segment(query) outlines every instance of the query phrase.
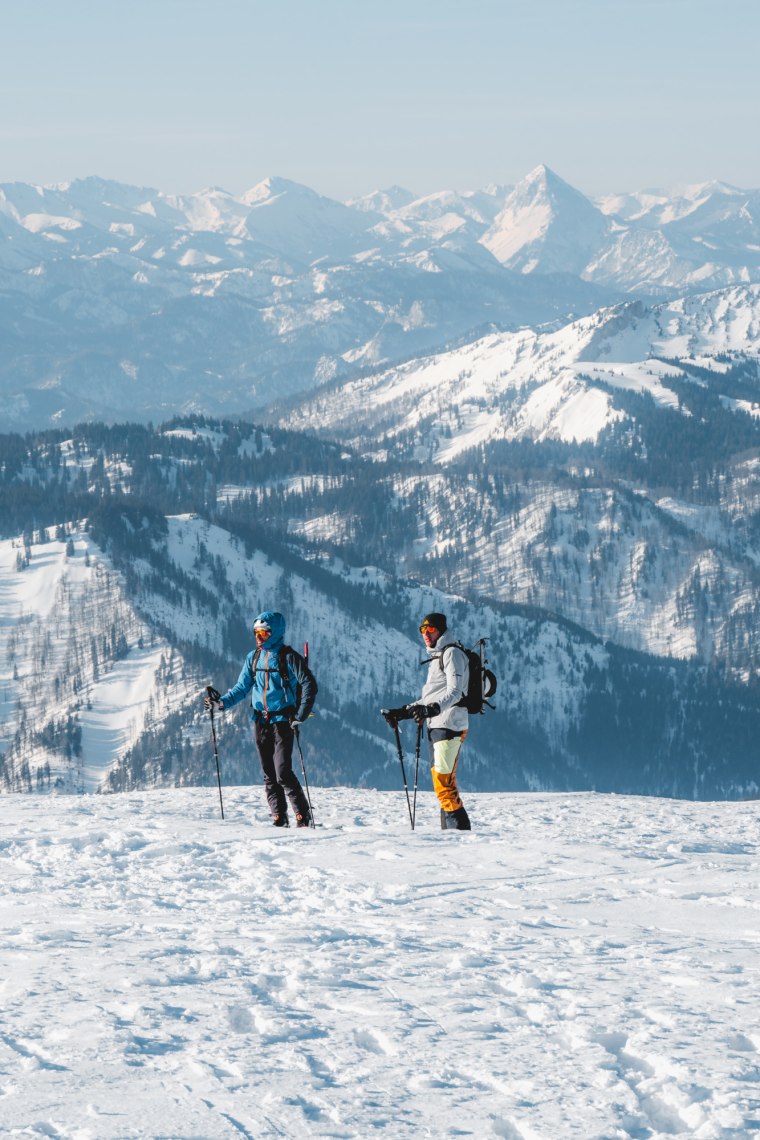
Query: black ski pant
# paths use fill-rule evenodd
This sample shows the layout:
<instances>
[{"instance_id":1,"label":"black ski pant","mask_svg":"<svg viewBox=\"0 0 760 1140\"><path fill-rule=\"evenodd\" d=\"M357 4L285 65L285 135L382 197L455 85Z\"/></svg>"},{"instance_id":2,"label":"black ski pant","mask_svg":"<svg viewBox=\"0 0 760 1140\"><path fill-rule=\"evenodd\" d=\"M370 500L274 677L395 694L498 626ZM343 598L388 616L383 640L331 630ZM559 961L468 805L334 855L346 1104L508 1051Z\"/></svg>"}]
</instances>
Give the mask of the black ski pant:
<instances>
[{"instance_id":1,"label":"black ski pant","mask_svg":"<svg viewBox=\"0 0 760 1140\"><path fill-rule=\"evenodd\" d=\"M308 803L300 783L292 768L292 756L294 732L287 721L254 720L254 736L263 774L265 791L270 812L274 816L287 816L286 794L296 814L308 817Z\"/></svg>"}]
</instances>

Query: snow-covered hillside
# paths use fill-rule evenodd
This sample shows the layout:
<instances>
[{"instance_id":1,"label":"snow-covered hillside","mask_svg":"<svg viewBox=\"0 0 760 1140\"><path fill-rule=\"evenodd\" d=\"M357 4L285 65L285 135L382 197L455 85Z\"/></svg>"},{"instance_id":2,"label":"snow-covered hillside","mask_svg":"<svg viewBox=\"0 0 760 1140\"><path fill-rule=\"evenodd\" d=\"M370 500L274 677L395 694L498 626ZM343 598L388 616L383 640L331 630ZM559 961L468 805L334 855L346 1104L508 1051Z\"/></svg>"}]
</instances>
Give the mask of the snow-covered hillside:
<instances>
[{"instance_id":1,"label":"snow-covered hillside","mask_svg":"<svg viewBox=\"0 0 760 1140\"><path fill-rule=\"evenodd\" d=\"M314 786L316 831L275 833L266 820L261 788L225 788L225 821L212 788L106 797L5 799L0 864L5 893L0 928L3 1000L1 1130L5 1136L229 1140L244 1137L507 1137L511 1140L636 1140L669 1136L695 1140L742 1140L760 1129L757 1017L760 829L753 804L702 805L601 796L469 795L472 833L441 833L431 792L420 794L417 831L410 833L402 795Z\"/></svg>"},{"instance_id":2,"label":"snow-covered hillside","mask_svg":"<svg viewBox=\"0 0 760 1140\"><path fill-rule=\"evenodd\" d=\"M9 791L109 790L208 782L213 779L201 695L209 683L223 690L235 681L251 644L251 618L263 608L280 608L288 618L287 639L299 649L307 640L320 687L316 714L304 731L309 750L332 782L386 788L397 783L395 743L378 710L412 700L422 684L419 620L432 609L446 612L455 634L470 646L483 636L500 684L495 709L472 723L466 761L477 790L578 789L738 798L756 794L758 783L750 742L760 730L760 707L747 683L760 672L756 630L760 552L753 518L760 500L760 467L747 456L717 486L721 504L707 510L674 495L652 504L645 494L563 474L557 487L546 477L506 478L499 466L470 472L363 461L335 445L273 428L267 433L250 425L188 420L158 430L130 425L2 439L3 527L36 523L4 541L0 612L3 721L0 761L2 788ZM258 777L243 705L217 724L229 779L242 784ZM620 644L666 656L646 658L620 648Z\"/></svg>"},{"instance_id":3,"label":"snow-covered hillside","mask_svg":"<svg viewBox=\"0 0 760 1140\"><path fill-rule=\"evenodd\" d=\"M559 613L606 640L661 656L727 662L738 677L748 681L760 664L755 635L760 609L757 575L760 548L730 525L729 510L701 510L675 498L652 503L646 496L616 488L576 485L560 486L539 478L515 483L505 496L489 479L464 484L443 474L423 474L394 481L398 508L418 519L417 529L398 534L394 556L400 569L411 563L416 575L447 582L449 588L466 596L474 587L485 597ZM291 521L293 534L318 535L324 543L340 542L344 516L339 513ZM760 486L756 477L745 482L750 514Z\"/></svg>"},{"instance_id":4,"label":"snow-covered hillside","mask_svg":"<svg viewBox=\"0 0 760 1140\"><path fill-rule=\"evenodd\" d=\"M664 407L679 408L679 399L668 382L688 375L690 366L714 371L718 384L733 354L757 363L760 358L760 285L728 289L650 307L634 301L570 323L555 331L522 330L514 333L493 334L462 347L355 380L299 401L287 415L291 427L319 429L366 451L384 446L401 436L444 464L468 449L493 439L595 441L603 430L621 418L613 399L615 389L645 394ZM760 388L757 400L738 403L737 409L760 415Z\"/></svg>"},{"instance_id":5,"label":"snow-covered hillside","mask_svg":"<svg viewBox=\"0 0 760 1140\"><path fill-rule=\"evenodd\" d=\"M760 555L754 519L759 506L756 455L760 409L760 286L730 288L649 307L633 301L553 330L494 334L462 347L326 389L288 410L287 423L301 429L317 429L379 461L390 457L418 463L419 474L391 480L397 507L407 522L397 533L396 566L459 591L538 606L563 615L604 638L652 653L727 662L744 681L755 674L754 634L760 602L757 577ZM336 508L336 495L324 495L331 509L322 513L312 495L307 510L299 511L297 494L291 495L290 533L345 545L345 514Z\"/></svg>"},{"instance_id":6,"label":"snow-covered hillside","mask_svg":"<svg viewBox=\"0 0 760 1140\"><path fill-rule=\"evenodd\" d=\"M85 793L99 789L112 766L142 734L148 717L167 715L187 700L187 688L170 646L137 613L125 595L120 577L80 525L63 536L25 544L22 538L0 541L0 757L6 773L14 772L22 788Z\"/></svg>"}]
</instances>

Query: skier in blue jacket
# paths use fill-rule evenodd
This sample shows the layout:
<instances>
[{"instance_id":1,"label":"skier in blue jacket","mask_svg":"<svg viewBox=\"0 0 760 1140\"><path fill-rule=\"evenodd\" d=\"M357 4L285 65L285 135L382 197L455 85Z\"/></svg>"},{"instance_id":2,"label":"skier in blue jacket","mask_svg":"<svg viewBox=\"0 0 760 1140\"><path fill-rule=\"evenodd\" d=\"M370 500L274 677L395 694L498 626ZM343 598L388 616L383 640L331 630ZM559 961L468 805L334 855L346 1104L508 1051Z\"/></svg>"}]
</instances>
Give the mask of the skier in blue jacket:
<instances>
[{"instance_id":1,"label":"skier in blue jacket","mask_svg":"<svg viewBox=\"0 0 760 1140\"><path fill-rule=\"evenodd\" d=\"M275 826L289 826L287 803L289 798L298 827L307 827L311 822L308 801L300 783L292 768L292 753L295 729L310 715L317 692L317 682L303 657L284 643L285 619L281 613L265 610L254 621L256 649L248 653L236 684L215 702L207 696L205 701L207 709L213 707L223 711L231 708L251 693L251 704L255 741L263 773L268 806Z\"/></svg>"}]
</instances>

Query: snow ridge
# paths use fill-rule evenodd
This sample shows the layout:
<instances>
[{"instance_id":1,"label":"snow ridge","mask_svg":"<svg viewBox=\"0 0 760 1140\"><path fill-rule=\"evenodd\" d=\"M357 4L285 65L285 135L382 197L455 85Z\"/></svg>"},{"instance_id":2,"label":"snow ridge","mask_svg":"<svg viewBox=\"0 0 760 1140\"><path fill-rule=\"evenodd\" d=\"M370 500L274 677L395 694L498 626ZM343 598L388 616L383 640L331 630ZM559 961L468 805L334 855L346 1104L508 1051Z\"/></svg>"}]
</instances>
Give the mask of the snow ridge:
<instances>
[{"instance_id":1,"label":"snow ridge","mask_svg":"<svg viewBox=\"0 0 760 1140\"><path fill-rule=\"evenodd\" d=\"M489 440L530 438L536 440L595 441L603 430L619 419L610 388L646 393L663 406L678 407L678 400L666 381L686 373L690 364L713 369L718 378L727 366L717 358L735 355L754 361L760 360L760 285L739 286L648 307L637 301L602 310L550 332L525 329L511 333L493 334L459 348L376 373L304 400L288 414L288 423L297 428L321 429L367 451L379 440L411 435L434 448L437 462L450 463L459 453Z\"/></svg>"}]
</instances>

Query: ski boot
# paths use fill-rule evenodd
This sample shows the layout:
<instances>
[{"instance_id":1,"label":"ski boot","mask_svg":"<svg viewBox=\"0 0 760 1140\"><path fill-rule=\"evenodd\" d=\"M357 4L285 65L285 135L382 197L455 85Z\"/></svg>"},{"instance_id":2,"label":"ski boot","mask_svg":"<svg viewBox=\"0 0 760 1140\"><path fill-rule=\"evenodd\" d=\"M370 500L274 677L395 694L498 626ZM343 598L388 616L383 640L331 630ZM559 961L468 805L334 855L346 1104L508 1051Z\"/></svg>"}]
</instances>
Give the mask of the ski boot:
<instances>
[{"instance_id":1,"label":"ski boot","mask_svg":"<svg viewBox=\"0 0 760 1140\"><path fill-rule=\"evenodd\" d=\"M454 811L447 811L441 808L441 826L442 830L471 830L471 824L466 810L463 805Z\"/></svg>"}]
</instances>

